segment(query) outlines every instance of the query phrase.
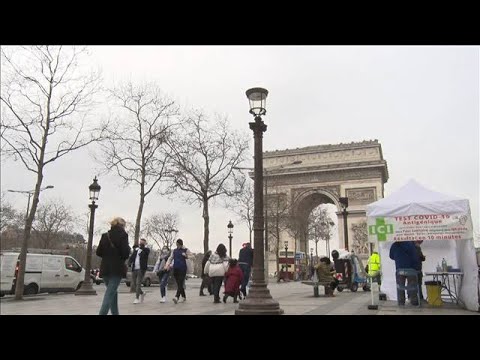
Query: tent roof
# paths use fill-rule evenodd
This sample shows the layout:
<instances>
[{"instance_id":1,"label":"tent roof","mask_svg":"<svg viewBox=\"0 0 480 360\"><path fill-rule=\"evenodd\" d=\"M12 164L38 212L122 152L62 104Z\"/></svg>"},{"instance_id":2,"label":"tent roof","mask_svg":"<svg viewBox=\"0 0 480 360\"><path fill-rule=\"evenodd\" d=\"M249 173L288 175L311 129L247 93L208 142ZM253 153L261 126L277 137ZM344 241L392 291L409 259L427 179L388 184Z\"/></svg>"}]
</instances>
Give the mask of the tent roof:
<instances>
[{"instance_id":1,"label":"tent roof","mask_svg":"<svg viewBox=\"0 0 480 360\"><path fill-rule=\"evenodd\" d=\"M403 186L386 198L379 200L371 204L367 205L367 216L397 216L418 215L441 214L469 213L469 203L468 199L464 199L430 190L426 188L412 179Z\"/></svg>"}]
</instances>

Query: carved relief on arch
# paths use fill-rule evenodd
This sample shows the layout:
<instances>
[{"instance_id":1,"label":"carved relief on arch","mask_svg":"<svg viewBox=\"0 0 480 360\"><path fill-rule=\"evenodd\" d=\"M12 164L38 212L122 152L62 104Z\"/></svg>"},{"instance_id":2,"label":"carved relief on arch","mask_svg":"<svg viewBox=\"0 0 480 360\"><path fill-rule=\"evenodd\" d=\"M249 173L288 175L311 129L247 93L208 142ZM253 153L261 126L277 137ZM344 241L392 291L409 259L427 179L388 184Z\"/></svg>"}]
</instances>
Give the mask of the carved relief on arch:
<instances>
[{"instance_id":1,"label":"carved relief on arch","mask_svg":"<svg viewBox=\"0 0 480 360\"><path fill-rule=\"evenodd\" d=\"M377 200L376 187L365 187L367 188L362 188L346 189L346 195L349 199L349 203L352 205L364 205L369 204Z\"/></svg>"},{"instance_id":2,"label":"carved relief on arch","mask_svg":"<svg viewBox=\"0 0 480 360\"><path fill-rule=\"evenodd\" d=\"M375 169L359 169L353 168L346 170L334 170L312 173L305 173L285 175L275 176L277 175L272 175L269 179L269 184L274 184L278 186L305 184L311 184L315 185L327 182L347 182L351 180L374 179L383 179L383 170L379 168Z\"/></svg>"}]
</instances>

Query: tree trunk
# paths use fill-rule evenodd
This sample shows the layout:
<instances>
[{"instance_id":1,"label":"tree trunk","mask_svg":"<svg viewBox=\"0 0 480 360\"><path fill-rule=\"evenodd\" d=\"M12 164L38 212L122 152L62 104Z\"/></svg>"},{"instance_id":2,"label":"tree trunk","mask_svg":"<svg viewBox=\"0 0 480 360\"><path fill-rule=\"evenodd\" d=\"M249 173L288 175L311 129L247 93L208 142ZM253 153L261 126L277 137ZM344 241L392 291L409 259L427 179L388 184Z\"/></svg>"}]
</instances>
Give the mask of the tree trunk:
<instances>
[{"instance_id":1,"label":"tree trunk","mask_svg":"<svg viewBox=\"0 0 480 360\"><path fill-rule=\"evenodd\" d=\"M144 187L142 184L141 186L140 200L139 207L137 213L136 223L135 224L134 241L134 245L138 245L140 232L141 220L143 210L145 199L144 191ZM130 288L130 293L132 293L136 292L136 290L134 286L134 282L132 280ZM133 277L133 272L132 275Z\"/></svg>"},{"instance_id":2,"label":"tree trunk","mask_svg":"<svg viewBox=\"0 0 480 360\"><path fill-rule=\"evenodd\" d=\"M280 240L280 236L278 226L277 224L275 231L276 229L276 249L277 249L276 253L277 273L277 277L281 276L280 275L280 267L279 260Z\"/></svg>"},{"instance_id":3,"label":"tree trunk","mask_svg":"<svg viewBox=\"0 0 480 360\"><path fill-rule=\"evenodd\" d=\"M208 253L209 245L209 216L208 199L204 198L203 203L203 209L204 229L204 255L207 251Z\"/></svg>"},{"instance_id":4,"label":"tree trunk","mask_svg":"<svg viewBox=\"0 0 480 360\"><path fill-rule=\"evenodd\" d=\"M279 252L277 249L276 256L277 272L277 279L280 275L280 271L279 256Z\"/></svg>"},{"instance_id":5,"label":"tree trunk","mask_svg":"<svg viewBox=\"0 0 480 360\"><path fill-rule=\"evenodd\" d=\"M28 213L25 224L24 235L22 246L19 257L19 268L16 280L15 296L15 300L21 300L23 297L26 262L28 245L30 239L32 226L39 201L39 196L43 178L43 169L44 165L47 140L50 127L50 104L52 93L52 85L50 84L46 107L47 114L45 123L44 132L42 139L42 144L40 150L40 154L37 165L37 179L31 208Z\"/></svg>"},{"instance_id":6,"label":"tree trunk","mask_svg":"<svg viewBox=\"0 0 480 360\"><path fill-rule=\"evenodd\" d=\"M134 236L134 245L138 245L139 241L141 224L141 221L145 199L144 191L143 186L141 188L140 201L137 213Z\"/></svg>"},{"instance_id":7,"label":"tree trunk","mask_svg":"<svg viewBox=\"0 0 480 360\"><path fill-rule=\"evenodd\" d=\"M21 249L19 257L19 268L16 280L15 281L15 300L23 300L24 282L26 263L28 245L31 235L32 225L39 201L40 190L43 178L43 159L44 151L42 151L41 157L42 161L38 167L37 180L31 208L28 213L25 224L24 235Z\"/></svg>"}]
</instances>

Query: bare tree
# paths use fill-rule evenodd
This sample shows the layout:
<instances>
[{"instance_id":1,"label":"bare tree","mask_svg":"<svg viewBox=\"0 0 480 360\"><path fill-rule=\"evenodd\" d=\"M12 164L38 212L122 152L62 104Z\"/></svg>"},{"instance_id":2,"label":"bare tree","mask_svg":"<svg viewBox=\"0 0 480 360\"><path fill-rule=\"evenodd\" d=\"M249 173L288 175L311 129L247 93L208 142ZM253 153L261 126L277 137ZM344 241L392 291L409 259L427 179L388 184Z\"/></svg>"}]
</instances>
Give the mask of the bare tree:
<instances>
[{"instance_id":1,"label":"bare tree","mask_svg":"<svg viewBox=\"0 0 480 360\"><path fill-rule=\"evenodd\" d=\"M4 231L8 226L20 225L19 222L19 218L22 217L12 206L5 198L5 195L2 191L0 201L0 233Z\"/></svg>"},{"instance_id":2,"label":"bare tree","mask_svg":"<svg viewBox=\"0 0 480 360\"><path fill-rule=\"evenodd\" d=\"M71 232L74 224L74 217L70 208L64 205L63 201L56 199L58 200L49 201L38 207L36 218L32 226L36 236L41 241L41 248L46 249L52 247L52 242L59 240L59 232Z\"/></svg>"},{"instance_id":3,"label":"bare tree","mask_svg":"<svg viewBox=\"0 0 480 360\"><path fill-rule=\"evenodd\" d=\"M145 228L148 238L154 240L160 249L166 246L171 250L173 245L177 239L179 221L177 213L162 213L153 215L146 219L145 224Z\"/></svg>"},{"instance_id":4,"label":"bare tree","mask_svg":"<svg viewBox=\"0 0 480 360\"><path fill-rule=\"evenodd\" d=\"M14 247L19 247L18 243L21 239L22 228L25 220L25 214L19 212L7 201L4 193L2 191L0 201L0 250L8 249Z\"/></svg>"},{"instance_id":5,"label":"bare tree","mask_svg":"<svg viewBox=\"0 0 480 360\"><path fill-rule=\"evenodd\" d=\"M86 49L43 46L33 46L31 47L1 47L1 75L2 79L0 100L3 106L1 121L2 155L12 156L14 160L20 160L26 169L34 174L36 181L33 199L25 222L24 237L19 259L20 263L16 286L15 299L22 300L26 254L32 226L38 205L45 167L62 157L99 139L101 132L96 128L89 126L87 112L93 106L93 96L98 88L100 76L92 71L81 71L80 60Z\"/></svg>"},{"instance_id":6,"label":"bare tree","mask_svg":"<svg viewBox=\"0 0 480 360\"><path fill-rule=\"evenodd\" d=\"M309 220L304 211L300 211L292 205L290 207L290 213L287 222L287 230L290 235L294 238L296 243L301 241L303 239L308 239L308 235L310 231L310 225Z\"/></svg>"},{"instance_id":7,"label":"bare tree","mask_svg":"<svg viewBox=\"0 0 480 360\"><path fill-rule=\"evenodd\" d=\"M331 238L332 231L334 223L328 213L328 208L320 205L313 209L309 216L309 238L315 242L316 257L318 260L318 244L319 240L323 240L326 242L327 250L327 257L329 254L329 242Z\"/></svg>"},{"instance_id":8,"label":"bare tree","mask_svg":"<svg viewBox=\"0 0 480 360\"><path fill-rule=\"evenodd\" d=\"M204 231L204 254L209 250L209 201L219 196L232 196L238 192L235 168L241 164L245 157L248 146L248 138L245 133L240 134L229 129L226 118L218 118L209 126L203 113L196 112L181 121L181 129L168 143L171 151L172 163L174 172L172 190L180 190L184 192L186 201L190 203L198 203L203 207Z\"/></svg>"},{"instance_id":9,"label":"bare tree","mask_svg":"<svg viewBox=\"0 0 480 360\"><path fill-rule=\"evenodd\" d=\"M278 274L280 269L279 258L279 253L281 237L282 232L288 229L289 223L290 204L288 203L287 194L276 192L274 193L269 193L265 203L267 207L268 217L268 224L267 239L270 252L274 252L276 255L277 272Z\"/></svg>"},{"instance_id":10,"label":"bare tree","mask_svg":"<svg viewBox=\"0 0 480 360\"><path fill-rule=\"evenodd\" d=\"M237 187L240 189L238 193L233 196L228 198L226 202L225 207L230 210L238 216L240 220L246 223L248 227L249 231L249 239L250 245L252 242L253 222L254 208L254 195L253 182L249 181L250 179L243 178L245 179L241 179L241 184ZM249 182L247 186L247 181Z\"/></svg>"},{"instance_id":11,"label":"bare tree","mask_svg":"<svg viewBox=\"0 0 480 360\"><path fill-rule=\"evenodd\" d=\"M120 109L120 115L114 126L107 129L107 141L102 143L103 151L101 161L108 171L116 171L123 181L125 186L132 184L139 185L139 204L135 223L134 244L138 244L141 227L141 220L146 197L155 189L160 182L166 179L168 154L164 146L166 140L173 124L174 116L178 115L178 108L174 101L163 95L159 87L154 83L147 83L136 85L126 82L111 90L112 97Z\"/></svg>"}]
</instances>

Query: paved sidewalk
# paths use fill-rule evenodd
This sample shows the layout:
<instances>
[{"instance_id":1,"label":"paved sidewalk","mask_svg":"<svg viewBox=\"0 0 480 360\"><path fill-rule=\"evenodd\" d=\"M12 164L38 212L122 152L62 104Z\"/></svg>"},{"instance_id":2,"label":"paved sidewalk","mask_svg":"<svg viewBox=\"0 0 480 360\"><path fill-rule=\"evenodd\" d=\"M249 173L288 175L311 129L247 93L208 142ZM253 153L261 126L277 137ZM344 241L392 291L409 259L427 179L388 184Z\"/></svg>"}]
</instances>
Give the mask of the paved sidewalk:
<instances>
[{"instance_id":1,"label":"paved sidewalk","mask_svg":"<svg viewBox=\"0 0 480 360\"><path fill-rule=\"evenodd\" d=\"M272 295L280 304L286 315L480 315L480 313L464 310L454 306L447 306L433 308L426 305L420 308L410 306L398 307L394 301L376 301L379 305L379 310L368 310L368 306L371 302L370 293L361 291L354 293L346 290L341 293L336 292L334 297L313 297L313 287L296 282L282 283L270 282L268 287ZM144 304L133 304L134 296L124 284L120 284L119 291L119 307L121 315L234 315L234 311L238 305L232 302L232 298L228 299L227 304L214 304L212 295L203 297L198 296L201 279L188 279L187 284L187 302L175 305L172 300L175 291L167 291L167 303L159 303L160 297L158 285L143 289L147 292ZM97 315L100 308L105 288L103 284L93 286L98 295L94 296L77 296L71 293L51 294L43 294L24 297L24 301L14 301L12 296L3 297L0 301L0 315L24 314L41 315Z\"/></svg>"}]
</instances>

